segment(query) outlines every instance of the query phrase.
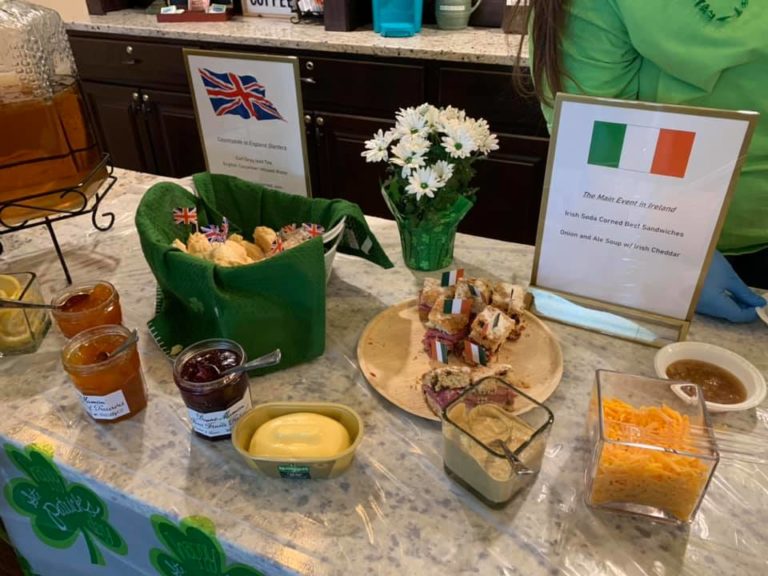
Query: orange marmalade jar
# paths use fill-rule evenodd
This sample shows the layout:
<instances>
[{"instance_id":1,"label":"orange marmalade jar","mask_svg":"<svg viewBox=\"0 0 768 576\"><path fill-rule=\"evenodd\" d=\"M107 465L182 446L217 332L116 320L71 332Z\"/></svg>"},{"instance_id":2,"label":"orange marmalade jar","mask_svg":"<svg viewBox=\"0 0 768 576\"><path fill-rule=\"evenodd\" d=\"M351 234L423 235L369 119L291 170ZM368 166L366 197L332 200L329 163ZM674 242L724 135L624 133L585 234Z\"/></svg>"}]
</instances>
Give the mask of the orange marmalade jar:
<instances>
[{"instance_id":1,"label":"orange marmalade jar","mask_svg":"<svg viewBox=\"0 0 768 576\"><path fill-rule=\"evenodd\" d=\"M52 311L52 315L60 330L66 338L71 338L83 330L97 326L122 323L122 314L118 293L112 283L101 281L97 283L74 286L69 288L55 297L52 303L55 307Z\"/></svg>"},{"instance_id":2,"label":"orange marmalade jar","mask_svg":"<svg viewBox=\"0 0 768 576\"><path fill-rule=\"evenodd\" d=\"M146 389L141 368L136 341L121 351L116 351L126 340L132 337L131 332L121 325L106 325L85 330L69 340L62 351L62 359L63 365L78 391L83 408L94 420L115 422L129 418L144 409L147 403Z\"/></svg>"}]
</instances>

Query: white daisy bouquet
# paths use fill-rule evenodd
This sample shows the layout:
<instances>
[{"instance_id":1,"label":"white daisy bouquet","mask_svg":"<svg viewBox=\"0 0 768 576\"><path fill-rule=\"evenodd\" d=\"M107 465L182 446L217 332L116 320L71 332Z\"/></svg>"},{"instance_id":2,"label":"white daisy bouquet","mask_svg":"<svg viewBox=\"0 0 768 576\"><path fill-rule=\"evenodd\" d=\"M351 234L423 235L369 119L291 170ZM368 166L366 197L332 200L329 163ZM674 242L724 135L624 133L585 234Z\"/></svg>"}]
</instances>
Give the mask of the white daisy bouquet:
<instances>
[{"instance_id":1,"label":"white daisy bouquet","mask_svg":"<svg viewBox=\"0 0 768 576\"><path fill-rule=\"evenodd\" d=\"M379 130L365 144L364 156L367 162L387 162L387 177L382 186L389 207L398 219L408 219L414 224L428 220L431 216L453 210L457 205L467 205L461 216L474 204L476 191L470 184L475 172L472 165L477 159L486 157L491 151L498 149L498 140L484 119L474 119L467 116L464 111L452 107L440 108L425 103L419 106L401 109L396 113L396 126L388 131Z\"/></svg>"}]
</instances>

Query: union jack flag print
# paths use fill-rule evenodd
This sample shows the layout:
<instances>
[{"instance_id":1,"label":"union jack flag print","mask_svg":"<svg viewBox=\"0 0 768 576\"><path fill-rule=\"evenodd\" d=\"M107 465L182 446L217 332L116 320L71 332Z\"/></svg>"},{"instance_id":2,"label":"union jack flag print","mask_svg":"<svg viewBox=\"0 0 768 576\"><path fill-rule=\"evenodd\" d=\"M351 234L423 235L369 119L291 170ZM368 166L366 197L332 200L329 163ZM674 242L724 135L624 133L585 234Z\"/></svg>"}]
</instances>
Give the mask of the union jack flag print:
<instances>
[{"instance_id":1,"label":"union jack flag print","mask_svg":"<svg viewBox=\"0 0 768 576\"><path fill-rule=\"evenodd\" d=\"M304 223L302 226L305 231L313 238L318 236L322 236L325 231L324 227L320 225L316 224L312 224Z\"/></svg>"},{"instance_id":2,"label":"union jack flag print","mask_svg":"<svg viewBox=\"0 0 768 576\"><path fill-rule=\"evenodd\" d=\"M198 69L215 113L217 116L230 115L237 115L244 119L254 118L258 120L285 120L271 101L266 98L266 87L257 81L255 77L248 75L239 75L232 73L217 73L207 69Z\"/></svg>"},{"instance_id":3,"label":"union jack flag print","mask_svg":"<svg viewBox=\"0 0 768 576\"><path fill-rule=\"evenodd\" d=\"M197 223L197 213L195 207L189 208L186 207L182 208L177 208L173 209L173 219L176 224L183 224L188 225L193 223Z\"/></svg>"},{"instance_id":4,"label":"union jack flag print","mask_svg":"<svg viewBox=\"0 0 768 576\"><path fill-rule=\"evenodd\" d=\"M202 232L210 242L225 242L227 237L223 235L218 225L202 226L201 229Z\"/></svg>"}]
</instances>

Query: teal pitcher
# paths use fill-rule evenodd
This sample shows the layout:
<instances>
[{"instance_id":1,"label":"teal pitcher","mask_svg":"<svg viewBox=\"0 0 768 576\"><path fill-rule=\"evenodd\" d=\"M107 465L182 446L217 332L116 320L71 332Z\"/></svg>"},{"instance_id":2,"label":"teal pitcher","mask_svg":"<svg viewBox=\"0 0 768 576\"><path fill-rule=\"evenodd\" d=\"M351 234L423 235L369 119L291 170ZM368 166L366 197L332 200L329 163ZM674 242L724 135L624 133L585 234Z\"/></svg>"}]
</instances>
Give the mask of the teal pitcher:
<instances>
[{"instance_id":1,"label":"teal pitcher","mask_svg":"<svg viewBox=\"0 0 768 576\"><path fill-rule=\"evenodd\" d=\"M436 0L435 7L437 24L440 29L451 30L459 30L467 27L470 16L480 5L483 0L479 0L473 5L471 0Z\"/></svg>"}]
</instances>

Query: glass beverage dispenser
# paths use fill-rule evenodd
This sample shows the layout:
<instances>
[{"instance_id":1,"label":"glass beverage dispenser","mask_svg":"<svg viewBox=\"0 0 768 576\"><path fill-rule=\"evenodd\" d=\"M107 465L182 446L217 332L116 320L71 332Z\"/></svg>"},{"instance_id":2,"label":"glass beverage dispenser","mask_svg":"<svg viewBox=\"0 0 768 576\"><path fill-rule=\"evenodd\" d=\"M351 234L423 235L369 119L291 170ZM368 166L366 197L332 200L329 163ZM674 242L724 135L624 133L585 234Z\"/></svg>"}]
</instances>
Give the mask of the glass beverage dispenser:
<instances>
[{"instance_id":1,"label":"glass beverage dispenser","mask_svg":"<svg viewBox=\"0 0 768 576\"><path fill-rule=\"evenodd\" d=\"M28 219L48 215L57 210L78 211L98 189L107 175L78 84L74 61L61 18L56 11L17 0L0 0L0 153L0 224L13 225ZM82 194L62 194L53 192L81 186ZM23 206L5 204L22 199Z\"/></svg>"}]
</instances>

